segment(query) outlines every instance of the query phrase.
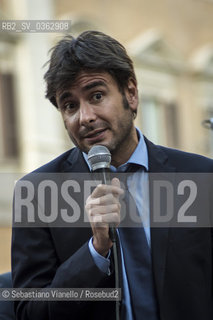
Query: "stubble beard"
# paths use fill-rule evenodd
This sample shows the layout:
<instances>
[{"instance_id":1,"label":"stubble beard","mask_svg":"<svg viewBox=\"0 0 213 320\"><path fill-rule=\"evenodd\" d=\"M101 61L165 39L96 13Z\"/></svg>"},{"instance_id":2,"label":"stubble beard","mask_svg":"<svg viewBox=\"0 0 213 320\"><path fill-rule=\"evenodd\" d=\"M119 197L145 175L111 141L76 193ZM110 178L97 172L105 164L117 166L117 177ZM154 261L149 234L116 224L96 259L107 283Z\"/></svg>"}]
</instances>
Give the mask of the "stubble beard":
<instances>
[{"instance_id":1,"label":"stubble beard","mask_svg":"<svg viewBox=\"0 0 213 320\"><path fill-rule=\"evenodd\" d=\"M114 133L113 137L115 138L109 144L109 146L106 145L111 153L112 157L112 158L121 157L123 153L129 152L128 151L130 145L131 147L131 138L134 128L134 123L133 123L131 115L130 116L130 117L123 122L124 119L120 119L122 120L118 122L119 134L118 133Z\"/></svg>"},{"instance_id":2,"label":"stubble beard","mask_svg":"<svg viewBox=\"0 0 213 320\"><path fill-rule=\"evenodd\" d=\"M127 151L126 148L128 148L129 142L129 138L131 141L131 134L133 134L134 127L133 116L132 112L129 105L128 101L124 93L122 93L122 101L124 110L130 114L126 115L128 114L126 113L124 118L120 119L118 122L118 127L120 130L120 135L115 132L113 136L115 140L114 142L112 141L111 145L108 146L109 151L110 151L112 156L116 156L118 153Z\"/></svg>"}]
</instances>

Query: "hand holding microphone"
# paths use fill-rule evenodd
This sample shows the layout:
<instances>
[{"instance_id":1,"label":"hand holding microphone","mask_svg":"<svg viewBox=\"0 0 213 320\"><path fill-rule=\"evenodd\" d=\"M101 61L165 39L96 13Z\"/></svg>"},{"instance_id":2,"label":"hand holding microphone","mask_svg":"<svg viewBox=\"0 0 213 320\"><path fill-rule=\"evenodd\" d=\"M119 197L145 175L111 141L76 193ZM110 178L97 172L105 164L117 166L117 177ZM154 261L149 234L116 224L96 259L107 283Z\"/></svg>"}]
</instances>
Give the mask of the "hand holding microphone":
<instances>
[{"instance_id":1,"label":"hand holding microphone","mask_svg":"<svg viewBox=\"0 0 213 320\"><path fill-rule=\"evenodd\" d=\"M115 240L115 236L116 232L115 227L119 226L120 218L120 210L121 206L119 200L120 195L123 194L123 190L120 188L120 184L119 180L115 177L110 183L109 175L109 171L111 159L111 155L109 151L106 147L96 145L89 150L88 156L88 160L94 174L98 174L98 180L101 179L103 184L98 185L92 193L88 198L86 202L86 210L88 214L91 225L93 232L93 244L95 248L100 254L105 255L109 252L108 251L112 246L112 242L116 241Z\"/></svg>"}]
</instances>

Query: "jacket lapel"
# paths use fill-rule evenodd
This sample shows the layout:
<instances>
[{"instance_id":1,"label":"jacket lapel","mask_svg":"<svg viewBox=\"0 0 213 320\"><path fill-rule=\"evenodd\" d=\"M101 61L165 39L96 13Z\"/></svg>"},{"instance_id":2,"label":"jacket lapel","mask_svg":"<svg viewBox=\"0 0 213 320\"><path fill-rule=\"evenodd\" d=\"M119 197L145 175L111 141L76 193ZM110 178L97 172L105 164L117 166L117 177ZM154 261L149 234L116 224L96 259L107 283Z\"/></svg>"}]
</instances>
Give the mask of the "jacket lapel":
<instances>
[{"instance_id":1,"label":"jacket lapel","mask_svg":"<svg viewBox=\"0 0 213 320\"><path fill-rule=\"evenodd\" d=\"M62 172L75 172L84 173L88 173L90 172L87 164L83 156L81 151L77 148L76 147L71 150L69 155L62 165Z\"/></svg>"},{"instance_id":2,"label":"jacket lapel","mask_svg":"<svg viewBox=\"0 0 213 320\"><path fill-rule=\"evenodd\" d=\"M166 264L166 257L168 244L169 232L169 227L165 227L159 228L160 227L151 228L151 240L152 260L154 276L154 280L156 285L156 291L159 303L159 305L163 296L163 291L164 279ZM147 144L149 163L149 173L162 173L175 172L176 168L170 164L169 165L168 157L166 153L163 148L155 145L145 138L146 146ZM153 200L152 190L150 190L150 220L153 216L153 207L152 198ZM151 176L150 180L154 178Z\"/></svg>"}]
</instances>

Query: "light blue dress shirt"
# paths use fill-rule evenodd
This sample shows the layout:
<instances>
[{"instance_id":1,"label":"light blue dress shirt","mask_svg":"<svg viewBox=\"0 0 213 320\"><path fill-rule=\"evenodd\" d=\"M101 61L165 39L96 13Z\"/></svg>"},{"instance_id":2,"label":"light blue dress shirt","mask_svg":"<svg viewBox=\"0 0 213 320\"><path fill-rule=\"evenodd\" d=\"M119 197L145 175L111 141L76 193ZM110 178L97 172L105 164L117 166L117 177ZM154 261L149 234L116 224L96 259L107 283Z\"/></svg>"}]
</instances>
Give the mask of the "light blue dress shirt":
<instances>
[{"instance_id":1,"label":"light blue dress shirt","mask_svg":"<svg viewBox=\"0 0 213 320\"><path fill-rule=\"evenodd\" d=\"M111 171L116 172L125 172L128 164L136 164L140 166L137 171L132 173L132 175L128 176L127 182L127 186L129 191L136 201L136 205L141 218L149 247L151 246L150 239L150 218L149 199L148 176L148 153L144 138L140 130L137 127L139 142L136 148L131 156L128 161L117 168L113 166L110 167ZM133 320L130 298L129 289L123 256L122 244L120 244L121 250L122 270L123 274L124 302L126 306L126 320ZM109 258L111 253L109 252L108 256L104 257L97 252L94 248L92 242L92 237L89 242L89 249L94 260L96 264L102 272L109 274L110 260ZM83 153L83 155L91 171L91 169L87 159L87 154ZM119 238L119 232L117 229L118 236ZM144 167L146 170L145 172Z\"/></svg>"}]
</instances>

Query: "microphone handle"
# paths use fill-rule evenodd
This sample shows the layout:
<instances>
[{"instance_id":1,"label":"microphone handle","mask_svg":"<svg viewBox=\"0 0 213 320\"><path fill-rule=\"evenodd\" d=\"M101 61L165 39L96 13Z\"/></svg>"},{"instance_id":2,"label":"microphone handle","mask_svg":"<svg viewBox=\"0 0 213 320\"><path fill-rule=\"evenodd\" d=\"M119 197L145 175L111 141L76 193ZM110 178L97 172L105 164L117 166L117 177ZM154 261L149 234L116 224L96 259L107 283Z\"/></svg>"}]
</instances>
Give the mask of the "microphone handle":
<instances>
[{"instance_id":1,"label":"microphone handle","mask_svg":"<svg viewBox=\"0 0 213 320\"><path fill-rule=\"evenodd\" d=\"M109 226L109 236L111 240L113 243L116 242L116 230L115 226Z\"/></svg>"},{"instance_id":2,"label":"microphone handle","mask_svg":"<svg viewBox=\"0 0 213 320\"><path fill-rule=\"evenodd\" d=\"M92 171L102 177L101 178L103 184L108 185L110 184L110 180L109 176L110 170L109 168L101 168L103 169L99 169ZM116 229L113 223L112 222L109 226L109 236L111 240L113 243L116 242Z\"/></svg>"}]
</instances>

